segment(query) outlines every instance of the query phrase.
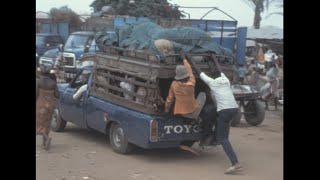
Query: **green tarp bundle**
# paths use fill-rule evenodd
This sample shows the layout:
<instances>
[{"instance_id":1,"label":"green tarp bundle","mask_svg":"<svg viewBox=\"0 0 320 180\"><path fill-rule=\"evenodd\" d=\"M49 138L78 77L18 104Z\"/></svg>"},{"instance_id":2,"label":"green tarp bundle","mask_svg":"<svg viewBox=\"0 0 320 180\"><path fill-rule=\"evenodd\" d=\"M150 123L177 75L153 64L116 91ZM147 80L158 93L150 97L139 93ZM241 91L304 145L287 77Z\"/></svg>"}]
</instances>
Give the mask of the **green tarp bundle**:
<instances>
[{"instance_id":1,"label":"green tarp bundle","mask_svg":"<svg viewBox=\"0 0 320 180\"><path fill-rule=\"evenodd\" d=\"M217 55L232 56L232 51L221 46L213 41L213 39L204 31L191 27L179 27L167 29L160 26L152 22L133 22L131 23L126 23L123 25L116 28L114 34L106 33L100 33L96 35L95 39L97 44L101 44L111 46L117 46L122 48L135 49L149 49L150 52L155 54L159 56L160 60L164 59L164 56L157 49L154 45L154 41L160 39L165 39L170 40L173 44L177 54L181 49L185 52L193 53L193 54L209 52L215 53Z\"/></svg>"}]
</instances>

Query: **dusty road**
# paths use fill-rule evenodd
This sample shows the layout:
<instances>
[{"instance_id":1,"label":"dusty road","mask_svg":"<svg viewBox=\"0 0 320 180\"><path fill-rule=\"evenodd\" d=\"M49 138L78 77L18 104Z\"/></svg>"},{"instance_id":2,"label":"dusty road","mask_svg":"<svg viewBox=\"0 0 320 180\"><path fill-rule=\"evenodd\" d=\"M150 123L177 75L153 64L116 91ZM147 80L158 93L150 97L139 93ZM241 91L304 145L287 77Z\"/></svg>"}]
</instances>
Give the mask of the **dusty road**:
<instances>
[{"instance_id":1,"label":"dusty road","mask_svg":"<svg viewBox=\"0 0 320 180\"><path fill-rule=\"evenodd\" d=\"M255 127L250 127L243 121L240 127L231 128L230 138L239 159L245 169L241 174L233 175L225 175L224 172L229 166L229 162L223 151L221 145L215 148L201 153L200 157L195 156L187 152L184 152L178 149L160 150L148 150L138 149L128 155L121 155L114 153L104 135L79 128L71 124L67 125L65 132L51 134L53 138L49 153L41 149L41 136L36 136L36 176L37 180L81 180L85 179L94 180L180 180L233 180L283 180L283 126L282 111L267 111L265 120L262 125ZM197 143L193 147L198 148Z\"/></svg>"}]
</instances>

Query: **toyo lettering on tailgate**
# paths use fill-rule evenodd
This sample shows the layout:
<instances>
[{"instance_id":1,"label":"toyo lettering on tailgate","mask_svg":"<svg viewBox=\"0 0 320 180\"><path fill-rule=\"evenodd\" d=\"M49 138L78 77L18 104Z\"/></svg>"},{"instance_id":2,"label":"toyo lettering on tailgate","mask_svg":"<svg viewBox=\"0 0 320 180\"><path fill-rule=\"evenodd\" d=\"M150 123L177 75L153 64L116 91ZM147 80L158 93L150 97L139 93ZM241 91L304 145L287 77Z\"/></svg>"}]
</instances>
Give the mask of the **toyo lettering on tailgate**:
<instances>
[{"instance_id":1,"label":"toyo lettering on tailgate","mask_svg":"<svg viewBox=\"0 0 320 180\"><path fill-rule=\"evenodd\" d=\"M158 140L161 141L168 140L172 140L176 141L177 140L181 141L194 140L199 140L201 135L201 134L198 129L198 125L192 125L189 120L184 119L180 117L173 117L169 119L165 119L160 117L155 119L158 121Z\"/></svg>"}]
</instances>

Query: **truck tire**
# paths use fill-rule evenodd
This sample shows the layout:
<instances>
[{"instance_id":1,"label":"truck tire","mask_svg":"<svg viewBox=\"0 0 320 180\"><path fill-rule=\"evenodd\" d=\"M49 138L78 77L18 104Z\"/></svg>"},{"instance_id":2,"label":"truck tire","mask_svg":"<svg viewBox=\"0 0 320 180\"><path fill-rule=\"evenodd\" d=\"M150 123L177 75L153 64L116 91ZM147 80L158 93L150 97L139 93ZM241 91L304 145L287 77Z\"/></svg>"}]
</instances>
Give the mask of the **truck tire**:
<instances>
[{"instance_id":1,"label":"truck tire","mask_svg":"<svg viewBox=\"0 0 320 180\"><path fill-rule=\"evenodd\" d=\"M239 106L237 114L234 116L231 122L231 126L234 127L235 127L239 124L240 124L242 112L241 114L241 107Z\"/></svg>"},{"instance_id":2,"label":"truck tire","mask_svg":"<svg viewBox=\"0 0 320 180\"><path fill-rule=\"evenodd\" d=\"M125 131L120 125L116 123L112 123L109 132L109 137L111 146L113 150L117 153L122 154L126 154L132 151L133 149L133 145L129 143L127 139L127 135Z\"/></svg>"},{"instance_id":3,"label":"truck tire","mask_svg":"<svg viewBox=\"0 0 320 180\"><path fill-rule=\"evenodd\" d=\"M249 101L244 107L244 116L247 123L251 125L256 126L261 124L265 118L265 109L262 103L257 100L251 100L253 101Z\"/></svg>"},{"instance_id":4,"label":"truck tire","mask_svg":"<svg viewBox=\"0 0 320 180\"><path fill-rule=\"evenodd\" d=\"M60 132L64 130L66 126L67 122L68 121L63 120L60 115L59 112L59 111L56 107L52 116L51 123L51 130L55 132Z\"/></svg>"}]
</instances>

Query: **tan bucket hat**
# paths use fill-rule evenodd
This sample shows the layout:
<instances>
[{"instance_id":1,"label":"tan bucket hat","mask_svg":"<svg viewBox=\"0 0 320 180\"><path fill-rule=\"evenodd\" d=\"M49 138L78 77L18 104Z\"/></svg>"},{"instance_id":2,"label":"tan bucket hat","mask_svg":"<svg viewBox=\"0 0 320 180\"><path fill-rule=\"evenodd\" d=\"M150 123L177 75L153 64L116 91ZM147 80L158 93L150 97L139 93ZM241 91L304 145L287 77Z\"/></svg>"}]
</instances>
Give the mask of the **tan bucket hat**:
<instances>
[{"instance_id":1,"label":"tan bucket hat","mask_svg":"<svg viewBox=\"0 0 320 180\"><path fill-rule=\"evenodd\" d=\"M176 80L180 80L188 77L189 75L184 65L177 65L176 68L176 74L175 78Z\"/></svg>"}]
</instances>

